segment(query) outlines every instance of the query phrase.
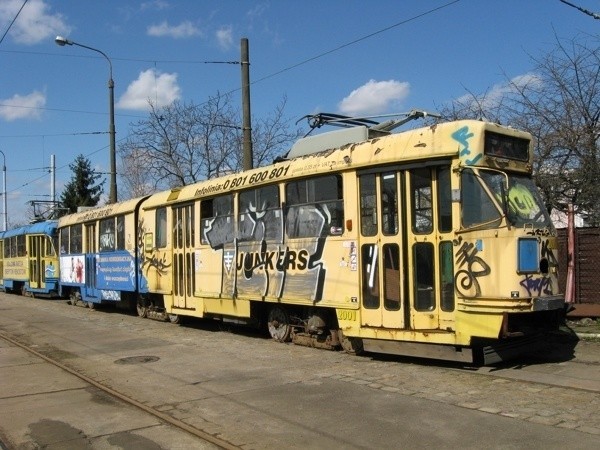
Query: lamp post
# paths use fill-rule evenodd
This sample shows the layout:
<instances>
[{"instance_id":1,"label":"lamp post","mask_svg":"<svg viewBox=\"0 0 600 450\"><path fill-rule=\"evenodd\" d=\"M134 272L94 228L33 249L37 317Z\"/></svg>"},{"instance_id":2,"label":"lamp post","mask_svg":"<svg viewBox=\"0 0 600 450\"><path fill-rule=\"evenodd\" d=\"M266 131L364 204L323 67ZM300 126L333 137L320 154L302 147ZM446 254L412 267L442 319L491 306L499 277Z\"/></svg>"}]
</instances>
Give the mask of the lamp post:
<instances>
[{"instance_id":1,"label":"lamp post","mask_svg":"<svg viewBox=\"0 0 600 450\"><path fill-rule=\"evenodd\" d=\"M101 50L78 43L67 39L61 36L57 36L55 39L55 43L60 46L73 45L85 48L101 54L109 63L110 77L108 82L109 94L109 118L110 160L110 180L109 203L116 203L117 199L116 168L115 143L114 107L114 83L112 75L112 63L108 56L103 52Z\"/></svg>"},{"instance_id":2,"label":"lamp post","mask_svg":"<svg viewBox=\"0 0 600 450\"><path fill-rule=\"evenodd\" d=\"M3 189L2 193L3 197L3 216L4 216L3 220L3 224L4 228L3 231L7 231L7 203L6 180L6 158L4 152L0 150L0 154L2 154L3 160Z\"/></svg>"}]
</instances>

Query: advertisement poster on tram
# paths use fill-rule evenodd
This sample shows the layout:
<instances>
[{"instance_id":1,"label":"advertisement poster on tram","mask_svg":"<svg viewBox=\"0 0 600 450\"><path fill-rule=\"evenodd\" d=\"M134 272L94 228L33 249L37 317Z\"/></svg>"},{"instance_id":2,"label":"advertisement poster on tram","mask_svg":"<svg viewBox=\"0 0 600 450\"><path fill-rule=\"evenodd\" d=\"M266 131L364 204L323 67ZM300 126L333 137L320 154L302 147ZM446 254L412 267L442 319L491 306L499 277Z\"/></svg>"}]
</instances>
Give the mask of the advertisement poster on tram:
<instances>
[{"instance_id":1,"label":"advertisement poster on tram","mask_svg":"<svg viewBox=\"0 0 600 450\"><path fill-rule=\"evenodd\" d=\"M135 264L134 257L126 251L120 252L101 253L96 256L97 288L102 289L108 289L122 291L130 291L135 289Z\"/></svg>"},{"instance_id":2,"label":"advertisement poster on tram","mask_svg":"<svg viewBox=\"0 0 600 450\"><path fill-rule=\"evenodd\" d=\"M60 257L60 281L64 283L83 283L85 279L85 266L84 255L78 255L76 256Z\"/></svg>"}]
</instances>

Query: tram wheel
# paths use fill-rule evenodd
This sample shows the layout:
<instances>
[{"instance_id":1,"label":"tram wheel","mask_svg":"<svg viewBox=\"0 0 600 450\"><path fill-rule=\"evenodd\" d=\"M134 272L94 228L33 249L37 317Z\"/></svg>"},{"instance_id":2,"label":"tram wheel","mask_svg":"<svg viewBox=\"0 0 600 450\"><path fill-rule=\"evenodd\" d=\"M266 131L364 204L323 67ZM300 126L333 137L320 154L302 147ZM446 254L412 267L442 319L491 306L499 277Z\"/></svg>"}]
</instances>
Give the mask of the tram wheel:
<instances>
[{"instance_id":1,"label":"tram wheel","mask_svg":"<svg viewBox=\"0 0 600 450\"><path fill-rule=\"evenodd\" d=\"M74 306L76 306L79 301L81 300L81 296L79 292L77 291L72 291L70 295L70 304Z\"/></svg>"},{"instance_id":2,"label":"tram wheel","mask_svg":"<svg viewBox=\"0 0 600 450\"><path fill-rule=\"evenodd\" d=\"M137 305L137 312L138 316L142 318L146 318L148 315L148 311L147 307L142 304L143 303L138 302Z\"/></svg>"},{"instance_id":3,"label":"tram wheel","mask_svg":"<svg viewBox=\"0 0 600 450\"><path fill-rule=\"evenodd\" d=\"M176 324L180 324L181 322L181 316L180 316L176 314L168 314L168 318L170 322L171 323Z\"/></svg>"},{"instance_id":4,"label":"tram wheel","mask_svg":"<svg viewBox=\"0 0 600 450\"><path fill-rule=\"evenodd\" d=\"M95 310L96 306L96 304L95 303L90 301L91 302L87 302L87 305L89 309L94 310Z\"/></svg>"},{"instance_id":5,"label":"tram wheel","mask_svg":"<svg viewBox=\"0 0 600 450\"><path fill-rule=\"evenodd\" d=\"M349 354L356 355L360 355L364 353L364 349L362 339L358 338L350 337L343 335L340 330L340 343L344 351Z\"/></svg>"},{"instance_id":6,"label":"tram wheel","mask_svg":"<svg viewBox=\"0 0 600 450\"><path fill-rule=\"evenodd\" d=\"M287 311L283 307L276 305L270 309L268 317L268 329L271 336L274 340L281 342L285 342L289 340L291 334L292 328L289 315Z\"/></svg>"}]
</instances>

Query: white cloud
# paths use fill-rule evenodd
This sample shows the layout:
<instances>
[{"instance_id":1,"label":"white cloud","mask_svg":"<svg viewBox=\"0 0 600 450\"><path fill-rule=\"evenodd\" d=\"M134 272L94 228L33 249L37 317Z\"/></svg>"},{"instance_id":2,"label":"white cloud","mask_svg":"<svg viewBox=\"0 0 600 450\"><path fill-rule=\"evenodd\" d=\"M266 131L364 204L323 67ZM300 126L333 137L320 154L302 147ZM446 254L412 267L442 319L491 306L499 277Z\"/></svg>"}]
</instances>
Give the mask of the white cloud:
<instances>
[{"instance_id":1,"label":"white cloud","mask_svg":"<svg viewBox=\"0 0 600 450\"><path fill-rule=\"evenodd\" d=\"M46 96L43 92L35 91L30 94L23 96L16 94L11 98L7 99L0 99L0 117L7 121L12 121L20 119L38 119L41 115L41 110L46 104Z\"/></svg>"},{"instance_id":2,"label":"white cloud","mask_svg":"<svg viewBox=\"0 0 600 450\"><path fill-rule=\"evenodd\" d=\"M159 107L166 106L181 98L181 90L177 83L177 74L161 73L153 69L149 69L140 73L139 77L129 85L126 91L119 100L116 106L119 108L133 110L141 110L145 111L149 109L149 100L153 103L155 107Z\"/></svg>"},{"instance_id":3,"label":"white cloud","mask_svg":"<svg viewBox=\"0 0 600 450\"><path fill-rule=\"evenodd\" d=\"M63 16L57 13L53 14L48 13L49 7L44 0L30 0L23 8L9 31L9 35L18 43L32 45L47 40L57 34L69 34L71 28L66 23ZM19 11L23 4L23 0L0 0L0 29L6 30Z\"/></svg>"},{"instance_id":4,"label":"white cloud","mask_svg":"<svg viewBox=\"0 0 600 450\"><path fill-rule=\"evenodd\" d=\"M390 107L401 103L409 95L410 85L406 82L400 82L395 80L381 81L376 81L371 79L367 83L353 91L338 104L339 111L343 114L354 116L359 115L382 113L388 111Z\"/></svg>"},{"instance_id":5,"label":"white cloud","mask_svg":"<svg viewBox=\"0 0 600 450\"><path fill-rule=\"evenodd\" d=\"M542 86L543 82L540 77L532 73L528 73L511 78L509 82L492 86L492 88L485 93L473 98L473 94L465 94L457 99L458 103L467 105L477 101L478 104L478 108L491 109L499 106L503 98L511 94L515 93L517 89L534 88L538 88Z\"/></svg>"},{"instance_id":6,"label":"white cloud","mask_svg":"<svg viewBox=\"0 0 600 450\"><path fill-rule=\"evenodd\" d=\"M178 25L169 25L166 20L157 25L152 25L147 28L147 34L150 36L159 37L168 36L177 39L190 37L202 34L201 30L189 21L185 21Z\"/></svg>"},{"instance_id":7,"label":"white cloud","mask_svg":"<svg viewBox=\"0 0 600 450\"><path fill-rule=\"evenodd\" d=\"M232 46L233 42L233 32L231 26L224 26L215 32L216 36L219 47L224 50L228 50Z\"/></svg>"},{"instance_id":8,"label":"white cloud","mask_svg":"<svg viewBox=\"0 0 600 450\"><path fill-rule=\"evenodd\" d=\"M141 11L148 10L162 10L170 8L170 4L168 2L161 0L150 0L152 1L143 2L141 3L140 8Z\"/></svg>"}]
</instances>

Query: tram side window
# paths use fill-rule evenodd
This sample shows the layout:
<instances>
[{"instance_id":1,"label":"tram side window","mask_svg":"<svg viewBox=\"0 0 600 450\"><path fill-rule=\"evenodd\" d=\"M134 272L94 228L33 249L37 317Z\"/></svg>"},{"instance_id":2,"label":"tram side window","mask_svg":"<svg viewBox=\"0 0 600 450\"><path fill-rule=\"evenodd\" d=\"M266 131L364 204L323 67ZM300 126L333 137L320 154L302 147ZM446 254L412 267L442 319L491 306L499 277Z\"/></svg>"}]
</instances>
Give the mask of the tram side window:
<instances>
[{"instance_id":1,"label":"tram side window","mask_svg":"<svg viewBox=\"0 0 600 450\"><path fill-rule=\"evenodd\" d=\"M432 187L431 172L429 168L417 169L411 171L411 191L412 213L412 224L413 232L419 234L425 234L433 232L433 219Z\"/></svg>"},{"instance_id":2,"label":"tram side window","mask_svg":"<svg viewBox=\"0 0 600 450\"><path fill-rule=\"evenodd\" d=\"M63 254L68 254L69 252L69 229L70 228L66 227L60 229L60 253Z\"/></svg>"},{"instance_id":3,"label":"tram side window","mask_svg":"<svg viewBox=\"0 0 600 450\"><path fill-rule=\"evenodd\" d=\"M373 236L377 234L377 210L376 193L375 174L368 174L366 175L362 175L359 180L360 196L361 231L362 236Z\"/></svg>"},{"instance_id":4,"label":"tram side window","mask_svg":"<svg viewBox=\"0 0 600 450\"><path fill-rule=\"evenodd\" d=\"M26 236L24 235L20 235L18 236L17 237L17 256L19 257L23 257L27 255L26 248Z\"/></svg>"},{"instance_id":5,"label":"tram side window","mask_svg":"<svg viewBox=\"0 0 600 450\"><path fill-rule=\"evenodd\" d=\"M4 241L4 256L5 258L9 258L13 255L11 254L12 242L12 238L6 238Z\"/></svg>"},{"instance_id":6,"label":"tram side window","mask_svg":"<svg viewBox=\"0 0 600 450\"><path fill-rule=\"evenodd\" d=\"M383 173L381 176L381 200L382 222L382 230L385 235L396 235L398 232L398 193L396 177L396 173Z\"/></svg>"},{"instance_id":7,"label":"tram side window","mask_svg":"<svg viewBox=\"0 0 600 450\"><path fill-rule=\"evenodd\" d=\"M82 253L82 225L80 224L70 226L69 247L69 253Z\"/></svg>"},{"instance_id":8,"label":"tram side window","mask_svg":"<svg viewBox=\"0 0 600 450\"><path fill-rule=\"evenodd\" d=\"M56 252L58 248L58 235L57 237L56 235L48 239L51 239L47 242L46 255L47 256L56 256Z\"/></svg>"},{"instance_id":9,"label":"tram side window","mask_svg":"<svg viewBox=\"0 0 600 450\"><path fill-rule=\"evenodd\" d=\"M167 211L165 207L157 209L155 213L155 224L156 248L165 248L167 245Z\"/></svg>"},{"instance_id":10,"label":"tram side window","mask_svg":"<svg viewBox=\"0 0 600 450\"><path fill-rule=\"evenodd\" d=\"M224 244L233 242L234 238L233 207L233 195L225 195L201 201L201 240L202 244L207 244L214 248L221 248Z\"/></svg>"},{"instance_id":11,"label":"tram side window","mask_svg":"<svg viewBox=\"0 0 600 450\"><path fill-rule=\"evenodd\" d=\"M104 219L99 222L99 251L102 252L114 251L116 247L115 219L113 217Z\"/></svg>"},{"instance_id":12,"label":"tram side window","mask_svg":"<svg viewBox=\"0 0 600 450\"><path fill-rule=\"evenodd\" d=\"M438 223L438 229L442 232L448 232L452 230L452 205L450 175L450 168L448 167L438 168L437 182L438 194L438 208L439 212Z\"/></svg>"},{"instance_id":13,"label":"tram side window","mask_svg":"<svg viewBox=\"0 0 600 450\"><path fill-rule=\"evenodd\" d=\"M120 215L120 216L104 219L100 221L99 226L100 233L99 238L99 252L105 252L117 250L125 250L125 219L124 215Z\"/></svg>"},{"instance_id":14,"label":"tram side window","mask_svg":"<svg viewBox=\"0 0 600 450\"><path fill-rule=\"evenodd\" d=\"M446 312L450 312L454 310L455 306L454 299L454 274L453 251L453 243L450 241L444 241L439 244L440 272L441 294L441 309Z\"/></svg>"},{"instance_id":15,"label":"tram side window","mask_svg":"<svg viewBox=\"0 0 600 450\"><path fill-rule=\"evenodd\" d=\"M297 238L318 237L330 235L341 235L343 231L343 222L344 218L342 180L340 176L329 175L323 177L313 178L291 182L286 185L286 233L289 238Z\"/></svg>"},{"instance_id":16,"label":"tram side window","mask_svg":"<svg viewBox=\"0 0 600 450\"><path fill-rule=\"evenodd\" d=\"M125 218L124 214L116 217L116 250L125 250Z\"/></svg>"},{"instance_id":17,"label":"tram side window","mask_svg":"<svg viewBox=\"0 0 600 450\"><path fill-rule=\"evenodd\" d=\"M379 281L378 246L374 244L364 244L361 248L362 272L362 296L363 306L368 309L378 309L380 306Z\"/></svg>"},{"instance_id":18,"label":"tram side window","mask_svg":"<svg viewBox=\"0 0 600 450\"><path fill-rule=\"evenodd\" d=\"M498 225L501 220L501 215L484 189L478 174L476 174L470 169L466 169L462 171L461 180L461 217L463 227L469 227L479 225L484 225L487 227L494 227Z\"/></svg>"},{"instance_id":19,"label":"tram side window","mask_svg":"<svg viewBox=\"0 0 600 450\"><path fill-rule=\"evenodd\" d=\"M9 248L9 254L8 256L13 258L17 256L17 238L18 237L14 236L9 239L10 243Z\"/></svg>"},{"instance_id":20,"label":"tram side window","mask_svg":"<svg viewBox=\"0 0 600 450\"><path fill-rule=\"evenodd\" d=\"M413 245L415 267L414 278L415 300L415 309L418 311L429 311L435 309L434 282L434 251L433 244L425 242L420 242Z\"/></svg>"},{"instance_id":21,"label":"tram side window","mask_svg":"<svg viewBox=\"0 0 600 450\"><path fill-rule=\"evenodd\" d=\"M282 217L281 212L278 186L273 185L242 192L239 196L239 214L238 225L239 239L242 241L274 241L281 242L282 236Z\"/></svg>"}]
</instances>

